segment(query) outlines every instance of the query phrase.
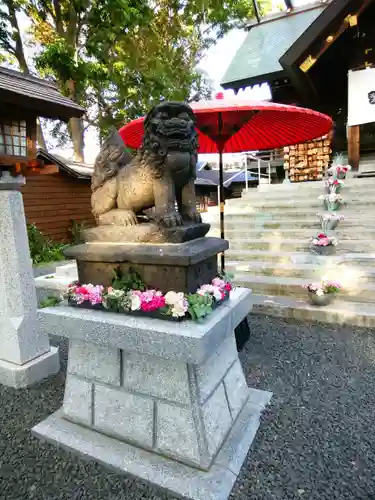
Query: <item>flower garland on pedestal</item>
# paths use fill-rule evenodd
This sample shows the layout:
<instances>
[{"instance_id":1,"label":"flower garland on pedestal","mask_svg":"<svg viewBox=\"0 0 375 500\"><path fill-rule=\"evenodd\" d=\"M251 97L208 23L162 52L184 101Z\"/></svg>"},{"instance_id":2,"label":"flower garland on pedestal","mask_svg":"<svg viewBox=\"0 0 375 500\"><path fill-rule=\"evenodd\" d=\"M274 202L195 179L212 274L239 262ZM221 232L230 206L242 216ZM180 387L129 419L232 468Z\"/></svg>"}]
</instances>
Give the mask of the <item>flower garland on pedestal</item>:
<instances>
[{"instance_id":1,"label":"flower garland on pedestal","mask_svg":"<svg viewBox=\"0 0 375 500\"><path fill-rule=\"evenodd\" d=\"M116 277L111 286L107 287L100 285L72 283L64 296L70 305L99 309L122 313L137 314L174 320L180 320L188 317L197 321L204 319L218 306L229 298L232 285L227 275L214 278L211 283L203 285L193 294L185 294L181 292L170 291L165 294L155 289L147 289L138 275L134 281L134 272L132 279ZM131 282L137 283L137 289L129 288Z\"/></svg>"}]
</instances>

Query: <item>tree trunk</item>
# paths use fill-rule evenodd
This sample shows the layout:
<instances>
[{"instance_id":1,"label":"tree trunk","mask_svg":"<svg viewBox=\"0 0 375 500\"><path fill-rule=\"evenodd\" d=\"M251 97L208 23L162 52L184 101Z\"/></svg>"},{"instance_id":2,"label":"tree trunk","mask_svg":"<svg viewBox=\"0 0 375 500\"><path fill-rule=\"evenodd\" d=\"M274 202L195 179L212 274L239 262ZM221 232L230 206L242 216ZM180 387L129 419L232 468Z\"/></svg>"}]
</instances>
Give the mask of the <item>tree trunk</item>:
<instances>
[{"instance_id":1,"label":"tree trunk","mask_svg":"<svg viewBox=\"0 0 375 500\"><path fill-rule=\"evenodd\" d=\"M37 120L37 141L39 148L44 149L42 150L48 151L46 143L44 137L43 131L39 118Z\"/></svg>"},{"instance_id":2,"label":"tree trunk","mask_svg":"<svg viewBox=\"0 0 375 500\"><path fill-rule=\"evenodd\" d=\"M71 139L73 143L74 155L74 160L80 162L84 162L84 151L83 128L83 124L81 118L71 118L69 121L69 128Z\"/></svg>"},{"instance_id":3,"label":"tree trunk","mask_svg":"<svg viewBox=\"0 0 375 500\"><path fill-rule=\"evenodd\" d=\"M74 154L74 161L84 162L84 137L83 139L84 131L83 122L81 118L71 118L69 121L69 130L71 138L73 144ZM76 88L74 80L69 80L67 83L69 90L69 97L75 102L77 102Z\"/></svg>"}]
</instances>

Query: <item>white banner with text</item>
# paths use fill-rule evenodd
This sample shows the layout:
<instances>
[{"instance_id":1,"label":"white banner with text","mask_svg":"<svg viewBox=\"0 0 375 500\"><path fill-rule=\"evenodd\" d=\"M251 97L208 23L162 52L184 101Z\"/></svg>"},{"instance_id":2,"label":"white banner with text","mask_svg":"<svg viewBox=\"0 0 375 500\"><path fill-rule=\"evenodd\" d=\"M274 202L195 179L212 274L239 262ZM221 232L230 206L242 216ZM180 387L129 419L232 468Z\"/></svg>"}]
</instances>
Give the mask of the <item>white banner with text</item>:
<instances>
[{"instance_id":1,"label":"white banner with text","mask_svg":"<svg viewBox=\"0 0 375 500\"><path fill-rule=\"evenodd\" d=\"M350 71L348 74L348 126L352 126L375 122L375 68L367 68L367 69L356 71Z\"/></svg>"}]
</instances>

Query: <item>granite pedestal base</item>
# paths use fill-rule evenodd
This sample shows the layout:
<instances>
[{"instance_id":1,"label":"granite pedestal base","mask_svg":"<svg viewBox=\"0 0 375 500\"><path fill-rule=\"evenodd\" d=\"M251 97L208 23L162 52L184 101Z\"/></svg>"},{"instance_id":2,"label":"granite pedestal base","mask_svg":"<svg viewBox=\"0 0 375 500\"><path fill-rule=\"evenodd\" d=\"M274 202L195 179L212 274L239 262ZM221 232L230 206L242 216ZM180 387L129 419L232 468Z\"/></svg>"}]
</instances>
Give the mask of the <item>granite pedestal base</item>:
<instances>
[{"instance_id":1,"label":"granite pedestal base","mask_svg":"<svg viewBox=\"0 0 375 500\"><path fill-rule=\"evenodd\" d=\"M129 243L125 244L107 243L88 243L68 248L64 253L67 257L77 259L78 278L81 283L88 283L110 285L116 270L126 274L131 269L138 272L147 286L165 291L174 290L179 292L194 293L203 284L209 283L217 274L217 254L228 249L228 242L219 238L205 237L179 244L147 244Z\"/></svg>"},{"instance_id":2,"label":"granite pedestal base","mask_svg":"<svg viewBox=\"0 0 375 500\"><path fill-rule=\"evenodd\" d=\"M48 337L39 330L37 319L37 309L36 294L26 228L23 202L20 190L25 180L21 177L13 177L6 171L0 178L0 317L0 383L17 388L25 387L59 371L59 358L57 350L50 348Z\"/></svg>"},{"instance_id":3,"label":"granite pedestal base","mask_svg":"<svg viewBox=\"0 0 375 500\"><path fill-rule=\"evenodd\" d=\"M28 387L33 384L40 381L49 376L58 373L60 369L60 364L58 348L54 347L50 347L49 351L21 365L6 361L0 359L0 384L12 387L18 389Z\"/></svg>"},{"instance_id":4,"label":"granite pedestal base","mask_svg":"<svg viewBox=\"0 0 375 500\"><path fill-rule=\"evenodd\" d=\"M238 358L233 330L252 309L251 290L238 289L233 292L230 300L218 308L204 323L198 324L188 321L176 324L158 320L63 307L44 309L39 312L42 329L69 338L69 361L63 407L59 412L35 427L33 431L36 435L103 463L121 472L128 472L193 500L226 500L258 427L260 413L271 397L269 393L249 389Z\"/></svg>"}]
</instances>

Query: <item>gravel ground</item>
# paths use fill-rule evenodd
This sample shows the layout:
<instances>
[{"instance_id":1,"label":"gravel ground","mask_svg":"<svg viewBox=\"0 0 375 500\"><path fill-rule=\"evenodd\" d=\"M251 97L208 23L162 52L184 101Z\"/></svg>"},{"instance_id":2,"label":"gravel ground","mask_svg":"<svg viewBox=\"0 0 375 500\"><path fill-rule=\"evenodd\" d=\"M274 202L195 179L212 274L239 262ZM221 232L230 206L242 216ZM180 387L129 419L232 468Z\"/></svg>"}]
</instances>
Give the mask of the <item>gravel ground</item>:
<instances>
[{"instance_id":1,"label":"gravel ground","mask_svg":"<svg viewBox=\"0 0 375 500\"><path fill-rule=\"evenodd\" d=\"M338 499L375 500L375 438L373 428L375 409L375 336L373 331L347 328L336 329L319 325L307 325L271 318L252 316L250 320L252 336L241 358L249 385L274 392L271 404L265 413L255 442L232 493L231 500L282 500L286 499L331 500ZM31 437L30 430L32 426L60 407L63 394L64 374L60 374L33 388L21 391L0 387L0 500L174 500L174 497L139 482L112 474L96 464L83 462L74 457L47 444L43 444ZM62 343L62 360L66 362L66 348Z\"/></svg>"}]
</instances>

